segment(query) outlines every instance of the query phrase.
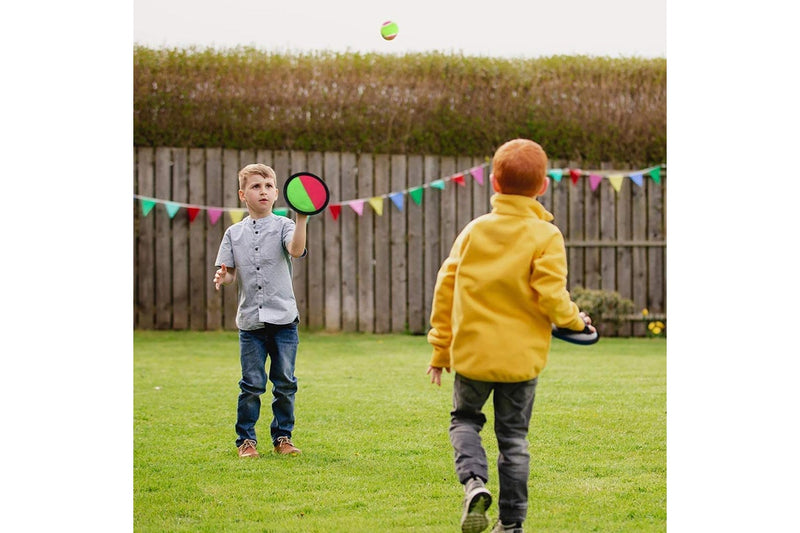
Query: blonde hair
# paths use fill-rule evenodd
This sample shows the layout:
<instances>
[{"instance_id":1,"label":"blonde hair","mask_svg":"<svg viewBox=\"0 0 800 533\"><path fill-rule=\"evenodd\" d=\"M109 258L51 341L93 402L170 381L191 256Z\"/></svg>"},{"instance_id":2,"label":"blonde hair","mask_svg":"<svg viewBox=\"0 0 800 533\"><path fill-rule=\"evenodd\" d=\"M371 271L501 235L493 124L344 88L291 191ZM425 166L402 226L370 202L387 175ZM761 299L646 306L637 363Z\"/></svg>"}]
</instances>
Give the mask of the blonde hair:
<instances>
[{"instance_id":1,"label":"blonde hair","mask_svg":"<svg viewBox=\"0 0 800 533\"><path fill-rule=\"evenodd\" d=\"M495 181L501 193L528 196L535 196L539 194L546 180L547 155L540 145L529 139L515 139L507 142L498 148L493 157L493 173Z\"/></svg>"},{"instance_id":2,"label":"blonde hair","mask_svg":"<svg viewBox=\"0 0 800 533\"><path fill-rule=\"evenodd\" d=\"M255 163L253 164L249 164L242 168L238 173L239 187L240 190L245 190L247 179L252 176L257 175L266 178L272 178L277 186L277 179L275 171L270 167L260 163Z\"/></svg>"}]
</instances>

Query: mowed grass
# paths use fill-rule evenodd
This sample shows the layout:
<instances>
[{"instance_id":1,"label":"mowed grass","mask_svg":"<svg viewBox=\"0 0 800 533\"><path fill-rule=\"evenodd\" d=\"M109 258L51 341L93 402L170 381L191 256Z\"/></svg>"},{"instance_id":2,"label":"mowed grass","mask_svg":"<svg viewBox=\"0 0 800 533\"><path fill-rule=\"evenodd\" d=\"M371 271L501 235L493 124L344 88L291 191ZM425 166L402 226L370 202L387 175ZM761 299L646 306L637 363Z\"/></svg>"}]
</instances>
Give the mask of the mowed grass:
<instances>
[{"instance_id":1,"label":"mowed grass","mask_svg":"<svg viewBox=\"0 0 800 533\"><path fill-rule=\"evenodd\" d=\"M270 393L263 397L262 416L257 426L261 458L241 459L236 455L234 430L239 373L237 332L141 332L134 333L134 530L142 532L193 531L325 532L458 531L463 491L455 476L448 433L453 375L445 373L441 389L430 384L425 372L431 351L424 336L301 333L296 372L299 381L293 442L304 451L300 457L286 457L269 454ZM527 531L666 531L666 342L662 339L605 339L591 347L578 347L554 340L549 364L540 378L530 431L531 470ZM490 459L489 491L498 496L491 401L485 410L489 420L482 434ZM489 511L492 521L497 517L496 502Z\"/></svg>"}]
</instances>

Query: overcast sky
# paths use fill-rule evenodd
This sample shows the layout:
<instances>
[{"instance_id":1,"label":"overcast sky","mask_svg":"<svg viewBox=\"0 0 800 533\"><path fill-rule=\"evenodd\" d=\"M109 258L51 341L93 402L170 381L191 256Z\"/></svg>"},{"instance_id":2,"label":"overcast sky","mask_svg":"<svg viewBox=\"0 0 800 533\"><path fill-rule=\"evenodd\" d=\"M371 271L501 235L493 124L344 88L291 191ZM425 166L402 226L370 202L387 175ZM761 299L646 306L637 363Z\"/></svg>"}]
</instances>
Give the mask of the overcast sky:
<instances>
[{"instance_id":1,"label":"overcast sky","mask_svg":"<svg viewBox=\"0 0 800 533\"><path fill-rule=\"evenodd\" d=\"M435 50L485 56L532 57L560 54L574 55L666 57L666 0L564 0L543 2L539 0L442 0L397 0L393 2L378 0L309 0L305 1L269 0L134 0L134 41L152 47L184 47L189 45L223 47L252 45L264 49L278 51L310 51L317 50L401 53ZM380 25L387 20L394 20L399 26L398 36L391 42L380 38Z\"/></svg>"}]
</instances>

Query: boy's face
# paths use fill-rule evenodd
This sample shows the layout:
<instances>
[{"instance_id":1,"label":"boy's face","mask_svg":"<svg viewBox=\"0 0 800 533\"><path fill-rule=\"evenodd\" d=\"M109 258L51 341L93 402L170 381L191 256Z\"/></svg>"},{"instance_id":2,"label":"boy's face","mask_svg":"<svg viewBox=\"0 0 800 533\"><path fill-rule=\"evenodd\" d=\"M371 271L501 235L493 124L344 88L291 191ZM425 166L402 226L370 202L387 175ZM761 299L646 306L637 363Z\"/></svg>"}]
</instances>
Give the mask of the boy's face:
<instances>
[{"instance_id":1,"label":"boy's face","mask_svg":"<svg viewBox=\"0 0 800 533\"><path fill-rule=\"evenodd\" d=\"M244 190L238 190L240 200L245 203L251 217L256 218L260 218L271 214L273 205L278 196L278 191L274 178L266 178L259 175L252 175L247 178Z\"/></svg>"}]
</instances>

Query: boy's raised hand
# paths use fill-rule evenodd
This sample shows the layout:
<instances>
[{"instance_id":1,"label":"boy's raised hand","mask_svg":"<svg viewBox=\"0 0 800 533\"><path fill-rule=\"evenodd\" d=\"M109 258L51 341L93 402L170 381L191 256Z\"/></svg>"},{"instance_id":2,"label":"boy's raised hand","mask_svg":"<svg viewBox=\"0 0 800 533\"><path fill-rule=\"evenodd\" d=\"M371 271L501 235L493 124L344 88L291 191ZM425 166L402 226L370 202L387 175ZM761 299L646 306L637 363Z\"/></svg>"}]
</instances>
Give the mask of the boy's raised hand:
<instances>
[{"instance_id":1,"label":"boy's raised hand","mask_svg":"<svg viewBox=\"0 0 800 533\"><path fill-rule=\"evenodd\" d=\"M225 282L228 273L226 265L223 263L220 267L216 272L213 281L215 285L215 289L218 291L220 287Z\"/></svg>"}]
</instances>

